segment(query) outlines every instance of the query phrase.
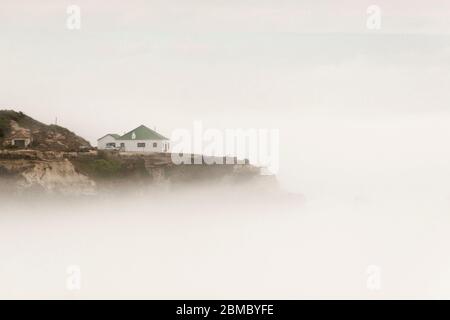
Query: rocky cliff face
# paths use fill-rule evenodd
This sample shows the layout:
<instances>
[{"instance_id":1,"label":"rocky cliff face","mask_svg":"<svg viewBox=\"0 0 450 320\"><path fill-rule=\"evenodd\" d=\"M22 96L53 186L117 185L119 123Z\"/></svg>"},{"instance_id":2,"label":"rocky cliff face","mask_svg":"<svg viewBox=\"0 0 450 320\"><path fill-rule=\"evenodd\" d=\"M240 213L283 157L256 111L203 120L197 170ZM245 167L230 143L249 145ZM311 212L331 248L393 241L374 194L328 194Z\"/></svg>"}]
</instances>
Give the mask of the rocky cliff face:
<instances>
[{"instance_id":1,"label":"rocky cliff face","mask_svg":"<svg viewBox=\"0 0 450 320\"><path fill-rule=\"evenodd\" d=\"M66 159L46 159L29 153L23 154L15 154L15 152L0 152L0 191L15 193L27 192L48 193L56 193L66 195L91 195L96 193L96 183L88 177L78 172L70 161Z\"/></svg>"},{"instance_id":2,"label":"rocky cliff face","mask_svg":"<svg viewBox=\"0 0 450 320\"><path fill-rule=\"evenodd\" d=\"M66 159L62 161L38 162L28 169L22 172L23 181L18 184L18 187L22 189L26 189L38 187L47 192L57 192L66 195L91 195L96 193L96 184L92 179L77 172L71 162Z\"/></svg>"},{"instance_id":3,"label":"rocky cliff face","mask_svg":"<svg viewBox=\"0 0 450 320\"><path fill-rule=\"evenodd\" d=\"M163 185L180 186L194 183L198 184L239 183L252 180L259 176L259 168L246 164L219 164L215 165L201 164L190 164L176 165L172 163L170 154L165 153L145 154L122 154L114 152L45 152L34 150L1 150L0 155L0 191L15 192L36 192L55 193L67 195L92 195L102 191L120 190L125 187L131 190L138 190L142 187Z\"/></svg>"}]
</instances>

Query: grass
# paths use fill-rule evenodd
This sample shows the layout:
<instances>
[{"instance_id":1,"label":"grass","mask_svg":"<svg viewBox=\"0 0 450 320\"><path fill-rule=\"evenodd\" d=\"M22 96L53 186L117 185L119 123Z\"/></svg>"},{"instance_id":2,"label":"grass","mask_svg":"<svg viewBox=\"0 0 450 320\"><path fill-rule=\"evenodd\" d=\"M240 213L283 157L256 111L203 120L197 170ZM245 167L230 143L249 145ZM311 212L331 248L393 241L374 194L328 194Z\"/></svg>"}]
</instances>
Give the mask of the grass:
<instances>
[{"instance_id":1,"label":"grass","mask_svg":"<svg viewBox=\"0 0 450 320\"><path fill-rule=\"evenodd\" d=\"M82 160L74 160L73 162L76 167L81 173L91 177L103 179L108 179L121 177L123 173L123 168L121 162L117 160L113 159L84 159Z\"/></svg>"},{"instance_id":2,"label":"grass","mask_svg":"<svg viewBox=\"0 0 450 320\"><path fill-rule=\"evenodd\" d=\"M92 170L94 174L100 177L104 177L104 178L117 176L120 172L122 167L120 162L115 160L99 159L98 160L94 160L90 165Z\"/></svg>"}]
</instances>

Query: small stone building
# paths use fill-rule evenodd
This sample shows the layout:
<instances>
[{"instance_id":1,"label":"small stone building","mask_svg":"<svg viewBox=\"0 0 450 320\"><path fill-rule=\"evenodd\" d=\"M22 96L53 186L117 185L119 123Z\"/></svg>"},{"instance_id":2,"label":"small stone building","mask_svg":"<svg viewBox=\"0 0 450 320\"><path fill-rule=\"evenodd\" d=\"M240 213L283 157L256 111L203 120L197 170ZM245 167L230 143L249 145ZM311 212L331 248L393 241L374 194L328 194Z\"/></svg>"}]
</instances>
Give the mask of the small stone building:
<instances>
[{"instance_id":1,"label":"small stone building","mask_svg":"<svg viewBox=\"0 0 450 320\"><path fill-rule=\"evenodd\" d=\"M15 121L11 121L11 132L6 136L4 140L6 145L13 146L14 146L21 149L27 148L32 142L32 135L30 130L25 128L20 127Z\"/></svg>"}]
</instances>

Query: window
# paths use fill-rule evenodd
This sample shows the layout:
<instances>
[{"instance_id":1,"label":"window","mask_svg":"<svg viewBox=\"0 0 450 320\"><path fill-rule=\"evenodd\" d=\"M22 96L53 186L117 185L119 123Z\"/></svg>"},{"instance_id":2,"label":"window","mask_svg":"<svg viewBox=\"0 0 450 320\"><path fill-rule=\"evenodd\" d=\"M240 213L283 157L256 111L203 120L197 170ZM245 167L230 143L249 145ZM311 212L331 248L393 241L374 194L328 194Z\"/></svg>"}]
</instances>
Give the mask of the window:
<instances>
[{"instance_id":1,"label":"window","mask_svg":"<svg viewBox=\"0 0 450 320\"><path fill-rule=\"evenodd\" d=\"M108 143L107 142L106 147L116 147L116 144L114 143Z\"/></svg>"},{"instance_id":2,"label":"window","mask_svg":"<svg viewBox=\"0 0 450 320\"><path fill-rule=\"evenodd\" d=\"M123 148L125 147L125 143L120 143L120 147Z\"/></svg>"},{"instance_id":3,"label":"window","mask_svg":"<svg viewBox=\"0 0 450 320\"><path fill-rule=\"evenodd\" d=\"M140 148L145 148L146 144L144 143L137 143L137 147Z\"/></svg>"},{"instance_id":4,"label":"window","mask_svg":"<svg viewBox=\"0 0 450 320\"><path fill-rule=\"evenodd\" d=\"M155 148L157 147L157 143L155 141L153 144L154 149Z\"/></svg>"}]
</instances>

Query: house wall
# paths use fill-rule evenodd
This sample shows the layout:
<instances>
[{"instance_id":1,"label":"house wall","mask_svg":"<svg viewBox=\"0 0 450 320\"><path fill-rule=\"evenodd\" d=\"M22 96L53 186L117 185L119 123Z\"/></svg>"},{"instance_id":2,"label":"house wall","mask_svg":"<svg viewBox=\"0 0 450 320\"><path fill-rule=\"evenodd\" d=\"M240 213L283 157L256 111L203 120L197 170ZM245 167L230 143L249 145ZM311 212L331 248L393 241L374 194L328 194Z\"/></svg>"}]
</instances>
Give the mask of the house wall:
<instances>
[{"instance_id":1,"label":"house wall","mask_svg":"<svg viewBox=\"0 0 450 320\"><path fill-rule=\"evenodd\" d=\"M108 135L98 140L98 146L97 144L98 149L105 149L107 144L110 143L115 142L117 146L117 142L116 139L112 136Z\"/></svg>"},{"instance_id":2,"label":"house wall","mask_svg":"<svg viewBox=\"0 0 450 320\"><path fill-rule=\"evenodd\" d=\"M108 143L116 143L116 147L119 148L123 142L124 148L120 151L131 152L169 152L170 142L169 140L117 140L112 136L108 135L98 140L98 144L97 146L99 150L105 150ZM138 143L145 143L145 148L138 147ZM157 147L153 147L153 143L157 143ZM166 149L165 145L169 146Z\"/></svg>"},{"instance_id":3,"label":"house wall","mask_svg":"<svg viewBox=\"0 0 450 320\"><path fill-rule=\"evenodd\" d=\"M164 152L169 151L165 149L165 144L169 144L169 140L117 140L116 143L119 148L121 143L124 143L125 145L124 149L121 151L130 152ZM145 148L139 147L138 148L138 143L145 143ZM155 143L158 145L155 147L153 147L153 143Z\"/></svg>"}]
</instances>

